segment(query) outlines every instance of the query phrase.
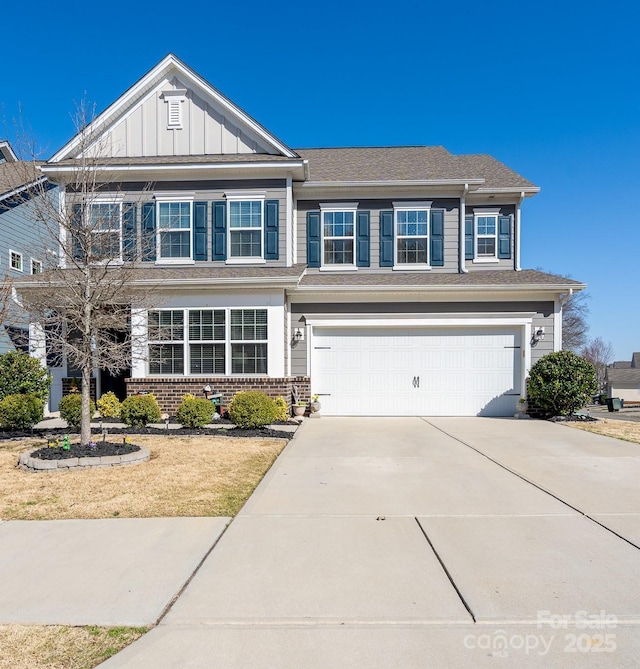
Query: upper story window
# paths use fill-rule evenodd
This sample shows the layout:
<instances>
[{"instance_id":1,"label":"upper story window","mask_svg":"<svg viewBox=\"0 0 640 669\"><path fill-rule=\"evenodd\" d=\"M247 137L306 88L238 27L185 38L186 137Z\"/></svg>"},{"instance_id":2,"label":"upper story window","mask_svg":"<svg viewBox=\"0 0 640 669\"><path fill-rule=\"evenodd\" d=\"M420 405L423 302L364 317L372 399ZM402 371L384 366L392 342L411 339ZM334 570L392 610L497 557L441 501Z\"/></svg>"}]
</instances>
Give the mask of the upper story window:
<instances>
[{"instance_id":1,"label":"upper story window","mask_svg":"<svg viewBox=\"0 0 640 669\"><path fill-rule=\"evenodd\" d=\"M497 215L481 215L476 217L476 257L481 258L495 258L497 247Z\"/></svg>"},{"instance_id":2,"label":"upper story window","mask_svg":"<svg viewBox=\"0 0 640 669\"><path fill-rule=\"evenodd\" d=\"M37 274L42 273L43 270L41 261L31 258L31 274Z\"/></svg>"},{"instance_id":3,"label":"upper story window","mask_svg":"<svg viewBox=\"0 0 640 669\"><path fill-rule=\"evenodd\" d=\"M349 205L321 205L322 253L322 266L348 266L355 267L355 244L356 228L355 224L356 218L357 204Z\"/></svg>"},{"instance_id":4,"label":"upper story window","mask_svg":"<svg viewBox=\"0 0 640 669\"><path fill-rule=\"evenodd\" d=\"M512 216L502 214L500 208L476 208L473 214L465 216L465 258L472 260L477 263L496 263L501 259L510 259L512 255Z\"/></svg>"},{"instance_id":5,"label":"upper story window","mask_svg":"<svg viewBox=\"0 0 640 669\"><path fill-rule=\"evenodd\" d=\"M89 227L91 236L90 243L90 258L95 261L120 259L122 254L121 247L122 202L94 202L89 205Z\"/></svg>"},{"instance_id":6,"label":"upper story window","mask_svg":"<svg viewBox=\"0 0 640 669\"><path fill-rule=\"evenodd\" d=\"M395 266L406 266L429 265L429 235L430 203L425 203L421 205L394 205L396 241L396 251Z\"/></svg>"},{"instance_id":7,"label":"upper story window","mask_svg":"<svg viewBox=\"0 0 640 669\"><path fill-rule=\"evenodd\" d=\"M11 250L9 252L10 268L16 271L23 272L23 258L22 254Z\"/></svg>"},{"instance_id":8,"label":"upper story window","mask_svg":"<svg viewBox=\"0 0 640 669\"><path fill-rule=\"evenodd\" d=\"M168 201L158 201L157 206L158 234L158 256L159 260L176 259L191 259L192 247L192 200Z\"/></svg>"},{"instance_id":9,"label":"upper story window","mask_svg":"<svg viewBox=\"0 0 640 669\"><path fill-rule=\"evenodd\" d=\"M264 199L238 199L228 198L229 238L228 259L259 259L263 257L263 241Z\"/></svg>"}]
</instances>

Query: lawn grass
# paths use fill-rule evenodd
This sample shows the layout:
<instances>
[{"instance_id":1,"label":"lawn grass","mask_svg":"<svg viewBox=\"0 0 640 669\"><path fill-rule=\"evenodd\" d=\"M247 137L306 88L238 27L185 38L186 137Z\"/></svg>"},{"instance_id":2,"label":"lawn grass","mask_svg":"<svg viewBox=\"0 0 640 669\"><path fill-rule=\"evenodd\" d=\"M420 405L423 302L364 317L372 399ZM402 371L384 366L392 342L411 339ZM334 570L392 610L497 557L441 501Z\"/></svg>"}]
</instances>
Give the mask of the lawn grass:
<instances>
[{"instance_id":1,"label":"lawn grass","mask_svg":"<svg viewBox=\"0 0 640 669\"><path fill-rule=\"evenodd\" d=\"M143 635L148 628L136 628L116 627L112 628L94 627L0 625L0 669L91 669L106 660Z\"/></svg>"},{"instance_id":2,"label":"lawn grass","mask_svg":"<svg viewBox=\"0 0 640 669\"><path fill-rule=\"evenodd\" d=\"M215 437L155 437L132 437L132 442L149 447L152 455L149 462L134 466L49 472L26 472L17 467L18 453L47 444L35 439L0 442L0 520L92 519L122 517L235 516L286 444L286 440ZM144 634L147 628L104 627L30 626L0 624L0 669L92 669Z\"/></svg>"},{"instance_id":3,"label":"lawn grass","mask_svg":"<svg viewBox=\"0 0 640 669\"><path fill-rule=\"evenodd\" d=\"M640 422L605 419L600 419L596 422L566 422L561 424L569 427L608 436L635 443L640 443Z\"/></svg>"},{"instance_id":4,"label":"lawn grass","mask_svg":"<svg viewBox=\"0 0 640 669\"><path fill-rule=\"evenodd\" d=\"M149 447L152 455L149 462L132 466L46 472L29 472L16 468L19 452L45 444L37 439L0 442L0 520L35 520L167 517L186 516L234 516L242 506L283 448L287 441L280 439L256 439L221 437L132 437L132 442Z\"/></svg>"}]
</instances>

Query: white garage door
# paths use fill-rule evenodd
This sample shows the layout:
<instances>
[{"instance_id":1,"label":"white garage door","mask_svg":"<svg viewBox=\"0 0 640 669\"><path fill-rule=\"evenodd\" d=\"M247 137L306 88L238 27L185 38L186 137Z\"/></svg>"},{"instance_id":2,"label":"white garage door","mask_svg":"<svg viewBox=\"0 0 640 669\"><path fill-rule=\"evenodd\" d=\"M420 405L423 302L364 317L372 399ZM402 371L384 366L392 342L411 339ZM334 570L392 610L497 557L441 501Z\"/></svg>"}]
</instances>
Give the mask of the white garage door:
<instances>
[{"instance_id":1,"label":"white garage door","mask_svg":"<svg viewBox=\"0 0 640 669\"><path fill-rule=\"evenodd\" d=\"M458 328L454 331L440 328L359 328L315 327L312 342L311 377L313 392L320 394L323 415L467 416L472 415L500 416L513 415L520 393L520 330L516 328Z\"/></svg>"}]
</instances>

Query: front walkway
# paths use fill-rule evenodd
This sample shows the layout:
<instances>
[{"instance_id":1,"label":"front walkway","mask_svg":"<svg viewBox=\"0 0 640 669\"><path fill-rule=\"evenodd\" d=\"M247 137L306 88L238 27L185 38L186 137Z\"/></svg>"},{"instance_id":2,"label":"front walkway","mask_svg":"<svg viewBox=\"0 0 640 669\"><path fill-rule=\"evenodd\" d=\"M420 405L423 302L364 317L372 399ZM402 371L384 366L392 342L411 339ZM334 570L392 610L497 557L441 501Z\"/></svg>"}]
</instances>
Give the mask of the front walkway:
<instances>
[{"instance_id":1,"label":"front walkway","mask_svg":"<svg viewBox=\"0 0 640 669\"><path fill-rule=\"evenodd\" d=\"M433 667L633 667L640 652L640 539L639 446L543 422L493 419L326 418L306 422L158 627L103 665L108 668L247 667L254 669L332 667L402 668ZM587 616L591 627L578 624Z\"/></svg>"}]
</instances>

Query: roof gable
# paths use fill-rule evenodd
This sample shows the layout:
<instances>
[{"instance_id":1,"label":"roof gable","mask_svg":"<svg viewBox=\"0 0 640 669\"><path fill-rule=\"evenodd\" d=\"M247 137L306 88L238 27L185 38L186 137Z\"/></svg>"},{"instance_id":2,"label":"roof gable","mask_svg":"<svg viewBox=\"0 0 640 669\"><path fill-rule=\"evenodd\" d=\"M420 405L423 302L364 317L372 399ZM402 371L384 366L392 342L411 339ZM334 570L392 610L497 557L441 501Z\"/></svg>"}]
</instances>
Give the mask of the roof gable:
<instances>
[{"instance_id":1,"label":"roof gable","mask_svg":"<svg viewBox=\"0 0 640 669\"><path fill-rule=\"evenodd\" d=\"M297 157L293 151L171 53L102 113L94 119L84 132L78 134L51 158L50 163L77 158L83 153L97 157L126 159L143 157L260 154ZM170 127L169 107L176 110L181 122Z\"/></svg>"}]
</instances>

